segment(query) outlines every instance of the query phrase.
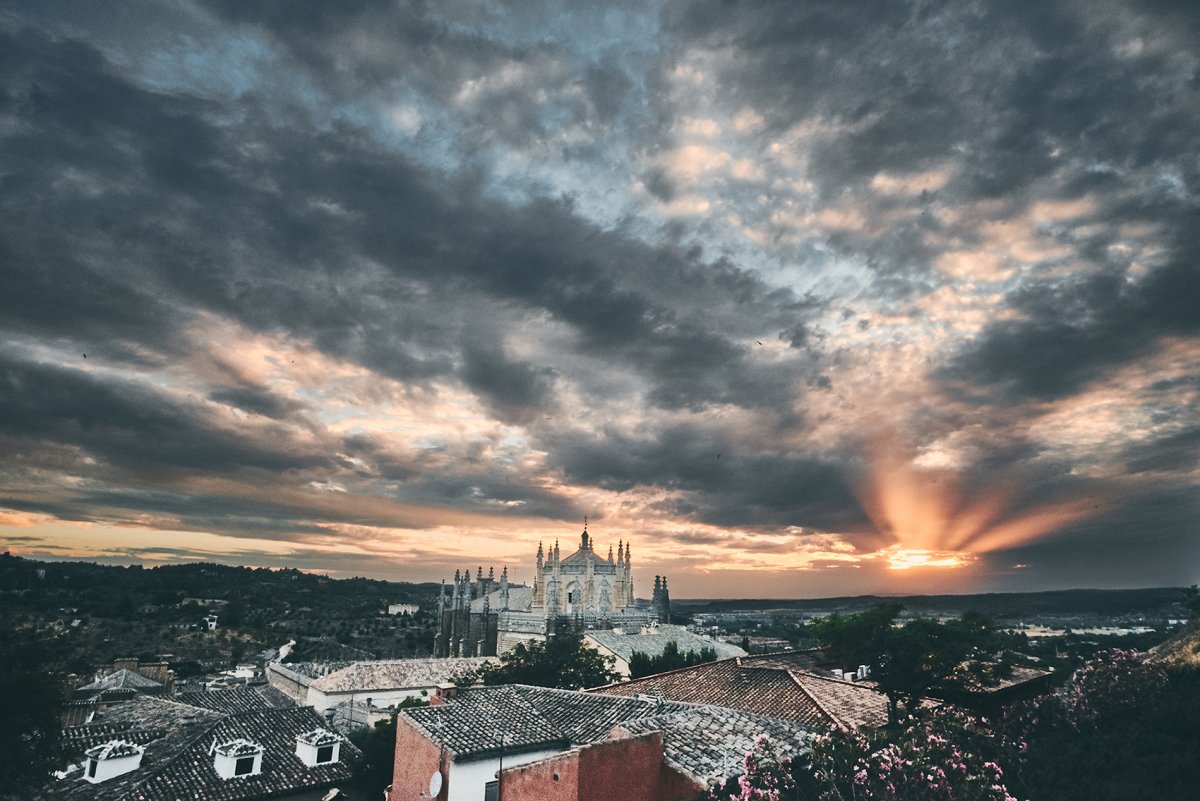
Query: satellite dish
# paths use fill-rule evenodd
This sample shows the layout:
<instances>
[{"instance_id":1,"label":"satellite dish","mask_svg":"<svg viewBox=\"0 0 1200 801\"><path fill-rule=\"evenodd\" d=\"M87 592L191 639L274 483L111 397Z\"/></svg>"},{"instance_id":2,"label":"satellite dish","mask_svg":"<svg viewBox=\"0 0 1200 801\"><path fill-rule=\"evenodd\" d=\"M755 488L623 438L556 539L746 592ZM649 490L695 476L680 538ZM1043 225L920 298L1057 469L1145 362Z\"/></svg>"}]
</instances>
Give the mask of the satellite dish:
<instances>
[{"instance_id":1,"label":"satellite dish","mask_svg":"<svg viewBox=\"0 0 1200 801\"><path fill-rule=\"evenodd\" d=\"M429 782L429 797L436 798L439 794L443 785L443 778L440 771L435 771L431 776Z\"/></svg>"}]
</instances>

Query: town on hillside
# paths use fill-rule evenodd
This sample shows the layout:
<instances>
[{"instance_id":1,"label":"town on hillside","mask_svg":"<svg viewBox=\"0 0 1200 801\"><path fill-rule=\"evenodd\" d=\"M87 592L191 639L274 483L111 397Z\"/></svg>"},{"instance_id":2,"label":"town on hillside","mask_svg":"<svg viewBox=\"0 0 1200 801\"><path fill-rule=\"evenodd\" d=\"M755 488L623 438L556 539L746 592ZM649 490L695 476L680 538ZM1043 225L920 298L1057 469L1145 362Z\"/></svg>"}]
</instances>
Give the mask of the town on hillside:
<instances>
[{"instance_id":1,"label":"town on hillside","mask_svg":"<svg viewBox=\"0 0 1200 801\"><path fill-rule=\"evenodd\" d=\"M1148 787L1179 788L1196 778L1197 732L1188 715L1200 715L1200 602L1194 589L772 601L671 599L667 575L647 575L634 556L635 543L598 544L586 527L575 542L531 543L528 566L465 566L438 584L408 584L202 564L142 569L0 557L3 670L16 699L7 737L21 760L8 795L36 799L324 799L570 799L688 801L695 799L1076 798L1114 780L1113 768L1096 769L1084 755L1122 735L1128 755L1156 753L1171 766L1138 780Z\"/></svg>"}]
</instances>

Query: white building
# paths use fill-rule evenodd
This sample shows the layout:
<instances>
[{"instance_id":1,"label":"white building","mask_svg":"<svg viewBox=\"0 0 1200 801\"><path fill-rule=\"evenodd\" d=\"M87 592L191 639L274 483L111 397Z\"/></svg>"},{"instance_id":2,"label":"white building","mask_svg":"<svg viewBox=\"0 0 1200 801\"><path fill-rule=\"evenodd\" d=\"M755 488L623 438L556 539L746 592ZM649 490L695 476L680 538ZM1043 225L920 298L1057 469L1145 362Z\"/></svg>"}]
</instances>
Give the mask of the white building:
<instances>
[{"instance_id":1,"label":"white building","mask_svg":"<svg viewBox=\"0 0 1200 801\"><path fill-rule=\"evenodd\" d=\"M401 603L396 604L390 604L387 609L387 614L392 616L403 615L416 615L420 608L419 604Z\"/></svg>"},{"instance_id":2,"label":"white building","mask_svg":"<svg viewBox=\"0 0 1200 801\"><path fill-rule=\"evenodd\" d=\"M350 662L309 662L288 664L274 663L268 666L267 675L271 684L301 704L311 706L322 712L343 703L361 703L369 701L372 707L383 708L393 706L408 698L428 697L439 684L456 681L486 664L498 662L496 657L471 657L467 658L381 660Z\"/></svg>"}]
</instances>

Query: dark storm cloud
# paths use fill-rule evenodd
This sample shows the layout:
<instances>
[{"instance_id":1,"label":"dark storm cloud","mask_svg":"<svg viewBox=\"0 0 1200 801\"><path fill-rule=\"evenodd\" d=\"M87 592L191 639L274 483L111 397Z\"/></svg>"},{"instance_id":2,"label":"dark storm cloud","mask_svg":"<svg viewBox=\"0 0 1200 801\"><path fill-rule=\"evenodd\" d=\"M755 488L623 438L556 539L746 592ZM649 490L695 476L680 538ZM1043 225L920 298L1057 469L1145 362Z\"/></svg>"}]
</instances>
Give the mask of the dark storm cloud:
<instances>
[{"instance_id":1,"label":"dark storm cloud","mask_svg":"<svg viewBox=\"0 0 1200 801\"><path fill-rule=\"evenodd\" d=\"M508 4L486 11L471 3L382 3L375 0L332 5L313 0L296 3L247 4L225 0L202 0L202 4L223 20L264 33L303 66L316 83L340 94L374 94L386 99L402 72L405 88L423 101L454 107L455 123L471 133L473 146L494 142L516 147L539 145L569 157L573 148L592 153L593 145L563 145L556 141L563 126L577 125L600 138L617 123L635 85L622 61L631 57L629 43L618 49L609 44L576 52L547 36L530 36L528 30L563 12L553 4ZM582 16L594 16L601 28L607 14L621 13L617 3L602 8L577 10ZM592 32L582 20L576 34L585 39ZM510 31L518 41L505 41L496 29ZM624 10L645 13L635 3Z\"/></svg>"},{"instance_id":2,"label":"dark storm cloud","mask_svg":"<svg viewBox=\"0 0 1200 801\"><path fill-rule=\"evenodd\" d=\"M39 204L11 204L6 240L27 243L13 258L18 274L36 274L41 287L73 272L71 263L54 255L70 247L86 254L107 281L90 286L101 304L136 305L135 285L155 287L159 305L173 299L184 315L197 307L234 317L255 330L279 327L313 339L323 350L410 382L450 373L452 366L449 321L426 307L431 293L477 293L546 310L581 332L583 349L626 361L656 385L654 397L670 407L711 402L771 402L787 392L787 381L747 366L744 347L711 329L755 316L787 318L793 313L749 274L727 265L704 264L695 253L653 247L593 228L574 214L569 204L546 200L515 208L479 197L468 180L447 183L393 154L385 156L354 130L312 135L276 130L253 118L236 130L217 125L207 104L163 98L118 80L88 49L31 34L11 41L8 112L17 130L13 153L23 152L30 160L12 169L13 181L46 186L65 173L90 177L89 186L65 187ZM157 340L167 313L141 322L140 340ZM84 305L69 277L58 285L63 303ZM97 147L80 147L80 129L98 135ZM355 268L365 257L385 267L381 272ZM649 265L656 280L635 285ZM40 243L54 241L50 254L37 249Z\"/></svg>"},{"instance_id":3,"label":"dark storm cloud","mask_svg":"<svg viewBox=\"0 0 1200 801\"><path fill-rule=\"evenodd\" d=\"M726 526L801 526L840 531L862 528L866 522L839 463L794 453L772 453L740 447L735 433L689 425L674 425L655 432L654 437L634 438L609 431L605 438L564 443L555 449L555 459L571 480L621 491L640 486L687 493L683 505L676 504L673 512L698 522Z\"/></svg>"},{"instance_id":4,"label":"dark storm cloud","mask_svg":"<svg viewBox=\"0 0 1200 801\"><path fill-rule=\"evenodd\" d=\"M1197 26L1195 9L1174 8L1169 15L1149 16L1117 4L1103 21L1079 3L968 4L964 3L755 3L731 13L725 4L691 4L671 10L667 27L679 40L674 51L682 58L694 47L714 52L713 69L734 103L748 105L767 118L763 137L778 136L792 126L818 121L832 130L813 138L809 172L826 202L855 201L868 219L883 217L897 204L864 190L879 173L910 174L951 163L955 174L945 187L905 202L925 213L870 233L834 231L827 241L849 256L864 257L873 270L892 277L891 287L877 282L872 290L901 299L923 288L923 275L944 248L929 235L971 236L969 231L947 229L929 210L982 200L1000 200L1016 209L1035 198L1074 198L1108 180L1108 191L1097 218L1111 226L1140 220L1168 223L1176 234L1195 228L1194 216L1181 214L1191 201L1149 207L1145 200L1157 170L1174 173L1193 199L1200 190L1200 175L1192 156L1200 147L1200 93L1193 66L1197 46L1179 28ZM1112 228L1098 236L1095 251L1115 242ZM1120 198L1137 192L1143 208L1132 208Z\"/></svg>"},{"instance_id":5,"label":"dark storm cloud","mask_svg":"<svg viewBox=\"0 0 1200 801\"><path fill-rule=\"evenodd\" d=\"M482 343L464 348L463 380L470 388L485 399L498 418L507 422L522 422L547 409L552 400L553 373L545 368L537 368L525 362L513 361L497 346Z\"/></svg>"},{"instance_id":6,"label":"dark storm cloud","mask_svg":"<svg viewBox=\"0 0 1200 801\"><path fill-rule=\"evenodd\" d=\"M1158 4L768 3L562 8L552 4L206 2L143 7L144 25L99 24L76 5L8 13L0 32L0 333L13 347L0 352L0 437L18 459L0 467L14 507L71 520L134 520L142 512L182 528L278 539L323 535L326 525L428 525L394 504L427 504L503 516L579 517L589 489L645 494L650 512L699 528L678 538L698 546L721 543L704 525L765 531L791 526L856 535L870 528L853 489L865 472L854 429L893 425L920 445L965 443L964 496L1024 475L1012 506L1048 504L1104 488L1083 478L1095 450L1053 449L1022 425L1022 414L1070 401L1131 365L1152 362L1167 342L1197 335L1200 114L1195 8ZM1166 408L1191 388L1146 378L1146 432L1105 456L1107 467L1185 484L1197 441L1187 410ZM893 363L866 383L852 369L908 337L933 385L919 409L875 408ZM399 445L382 418L403 406L487 418ZM291 347L308 367L267 381L240 372L238 346ZM943 256L1004 251L1034 254L1005 260L994 273L947 274ZM1179 538L1188 502L1183 491L1160 494L1162 539ZM985 297L992 324L962 336L951 305ZM676 149L702 140L706 151L694 160ZM745 549L786 552L787 545L748 542Z\"/></svg>"},{"instance_id":7,"label":"dark storm cloud","mask_svg":"<svg viewBox=\"0 0 1200 801\"><path fill-rule=\"evenodd\" d=\"M18 360L0 351L0 432L8 441L11 453L21 453L27 460L43 446L58 443L74 446L104 463L134 474L154 475L166 471L259 469L274 471L311 468L329 464L329 457L321 449L294 442L289 429L276 425L256 429L228 426L217 421L209 411L192 402L158 393L141 384L100 380L83 371Z\"/></svg>"},{"instance_id":8,"label":"dark storm cloud","mask_svg":"<svg viewBox=\"0 0 1200 801\"><path fill-rule=\"evenodd\" d=\"M1049 538L1024 546L989 555L989 560L1001 560L1010 564L1027 564L1040 575L1041 580L1061 586L1090 587L1135 587L1184 585L1194 580L1191 567L1200 556L1200 541L1194 536L1180 536L1180 530L1192 526L1200 513L1200 499L1194 487L1173 483L1133 499L1101 517L1091 519L1069 527Z\"/></svg>"},{"instance_id":9,"label":"dark storm cloud","mask_svg":"<svg viewBox=\"0 0 1200 801\"><path fill-rule=\"evenodd\" d=\"M254 414L277 419L287 418L306 408L305 404L281 397L263 389L243 386L218 389L209 394L210 400L232 406Z\"/></svg>"},{"instance_id":10,"label":"dark storm cloud","mask_svg":"<svg viewBox=\"0 0 1200 801\"><path fill-rule=\"evenodd\" d=\"M945 371L948 376L966 378L972 386L994 386L1003 394L1049 399L1069 396L1114 368L1151 353L1161 339L1168 336L1188 336L1200 331L1200 318L1193 299L1200 297L1200 267L1192 248L1176 253L1179 261L1156 270L1139 283L1131 284L1119 275L1103 274L1019 294L1009 302L1023 315L1018 321L995 323Z\"/></svg>"}]
</instances>

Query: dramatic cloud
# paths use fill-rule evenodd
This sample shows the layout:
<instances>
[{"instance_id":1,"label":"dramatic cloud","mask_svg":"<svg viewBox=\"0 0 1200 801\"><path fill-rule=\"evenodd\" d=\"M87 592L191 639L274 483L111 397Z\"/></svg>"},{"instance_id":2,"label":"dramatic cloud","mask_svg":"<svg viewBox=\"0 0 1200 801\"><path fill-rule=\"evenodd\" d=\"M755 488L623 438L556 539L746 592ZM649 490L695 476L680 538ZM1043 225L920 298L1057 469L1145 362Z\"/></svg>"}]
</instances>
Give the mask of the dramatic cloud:
<instances>
[{"instance_id":1,"label":"dramatic cloud","mask_svg":"<svg viewBox=\"0 0 1200 801\"><path fill-rule=\"evenodd\" d=\"M747 578L772 595L1195 582L1200 450L1200 50L1196 9L1161 3L611 3L586 10L553 3L184 2L127 4L118 15L57 1L0 13L0 542L22 554L126 560L220 559L432 580L468 559L526 564L539 538L572 540L585 514L601 541L628 539L648 573L669 572L678 595L744 595Z\"/></svg>"}]
</instances>

